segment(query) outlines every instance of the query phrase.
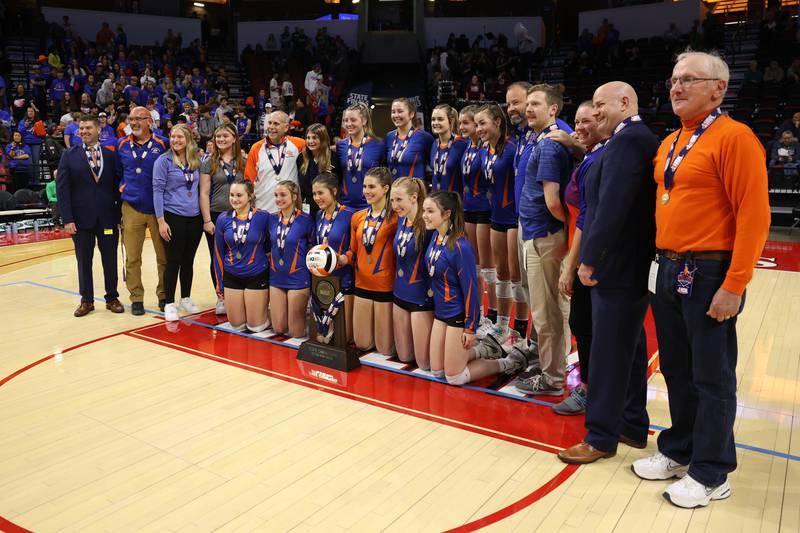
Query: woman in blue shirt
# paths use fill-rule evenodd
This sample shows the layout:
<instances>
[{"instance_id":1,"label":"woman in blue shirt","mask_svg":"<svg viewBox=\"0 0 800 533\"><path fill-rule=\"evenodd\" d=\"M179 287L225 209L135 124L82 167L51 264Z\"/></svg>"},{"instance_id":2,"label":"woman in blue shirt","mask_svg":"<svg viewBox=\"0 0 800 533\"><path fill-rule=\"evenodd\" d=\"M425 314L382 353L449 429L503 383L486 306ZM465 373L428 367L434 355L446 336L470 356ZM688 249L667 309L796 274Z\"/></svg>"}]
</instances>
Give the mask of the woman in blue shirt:
<instances>
[{"instance_id":1,"label":"woman in blue shirt","mask_svg":"<svg viewBox=\"0 0 800 533\"><path fill-rule=\"evenodd\" d=\"M198 197L200 177L200 162L197 146L188 127L180 123L173 127L170 133L170 149L159 157L153 165L153 196L155 212L159 226L159 233L165 242L167 262L164 274L165 297L166 305L164 311L166 320L175 321L179 319L178 309L175 303L175 294L179 275L181 283L181 294L180 307L190 314L199 312L199 308L191 301L191 290L193 278L193 267L196 251L202 236L203 226Z\"/></svg>"},{"instance_id":2,"label":"woman in blue shirt","mask_svg":"<svg viewBox=\"0 0 800 533\"><path fill-rule=\"evenodd\" d=\"M31 151L31 160L34 182L39 178L39 163L42 144L46 135L44 123L39 119L37 110L28 106L24 120L20 121L17 129L22 135L22 142L29 147Z\"/></svg>"},{"instance_id":3,"label":"woman in blue shirt","mask_svg":"<svg viewBox=\"0 0 800 533\"><path fill-rule=\"evenodd\" d=\"M435 107L431 116L431 129L437 137L432 144L429 161L432 169L432 191L442 190L461 193L463 187L462 168L461 161L465 151L470 145L470 140L457 136L456 131L458 127L458 111L446 104L442 104Z\"/></svg>"},{"instance_id":4,"label":"woman in blue shirt","mask_svg":"<svg viewBox=\"0 0 800 533\"><path fill-rule=\"evenodd\" d=\"M363 195L364 181L366 174L370 169L381 165L384 158L384 144L375 137L372 125L372 118L369 106L361 102L348 106L343 115L343 126L347 133L347 137L337 143L336 154L339 159L339 169L341 169L341 203L355 210L367 209L368 204Z\"/></svg>"},{"instance_id":5,"label":"woman in blue shirt","mask_svg":"<svg viewBox=\"0 0 800 533\"><path fill-rule=\"evenodd\" d=\"M12 142L8 143L5 152L9 163L9 169L13 177L15 191L27 187L30 180L31 158L31 149L22 141L22 134L18 131L14 131L12 137Z\"/></svg>"},{"instance_id":6,"label":"woman in blue shirt","mask_svg":"<svg viewBox=\"0 0 800 533\"><path fill-rule=\"evenodd\" d=\"M432 135L421 129L414 129L413 120L416 113L416 104L408 98L398 98L393 101L391 108L391 117L396 129L388 133L384 141L385 157L393 179L395 180L401 177L416 177L424 180L427 160L433 141Z\"/></svg>"}]
</instances>

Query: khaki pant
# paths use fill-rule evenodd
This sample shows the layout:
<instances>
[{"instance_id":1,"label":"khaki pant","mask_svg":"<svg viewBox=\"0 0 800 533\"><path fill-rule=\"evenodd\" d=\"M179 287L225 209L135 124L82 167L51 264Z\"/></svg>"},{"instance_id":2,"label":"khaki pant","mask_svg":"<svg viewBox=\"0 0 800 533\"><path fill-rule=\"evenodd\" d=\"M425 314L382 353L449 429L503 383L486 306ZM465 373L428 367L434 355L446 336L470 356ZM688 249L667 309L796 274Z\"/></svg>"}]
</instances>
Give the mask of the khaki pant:
<instances>
[{"instance_id":1,"label":"khaki pant","mask_svg":"<svg viewBox=\"0 0 800 533\"><path fill-rule=\"evenodd\" d=\"M563 295L559 293L558 284L563 260L567 252L565 231L561 230L545 237L524 241L524 252L533 325L538 335L539 355L543 373L547 378L549 384L555 387L563 387L566 362L564 347L565 330L564 321L564 308L568 305Z\"/></svg>"},{"instance_id":2,"label":"khaki pant","mask_svg":"<svg viewBox=\"0 0 800 533\"><path fill-rule=\"evenodd\" d=\"M165 298L164 282L164 274L166 266L166 254L164 244L158 230L158 222L155 214L143 214L132 207L126 202L122 203L122 240L126 254L125 268L126 278L126 285L130 293L130 302L143 302L144 296L144 289L141 277L142 253L143 246L146 236L146 230L149 230L156 256L158 276L158 283L156 291L158 299L161 300Z\"/></svg>"}]
</instances>

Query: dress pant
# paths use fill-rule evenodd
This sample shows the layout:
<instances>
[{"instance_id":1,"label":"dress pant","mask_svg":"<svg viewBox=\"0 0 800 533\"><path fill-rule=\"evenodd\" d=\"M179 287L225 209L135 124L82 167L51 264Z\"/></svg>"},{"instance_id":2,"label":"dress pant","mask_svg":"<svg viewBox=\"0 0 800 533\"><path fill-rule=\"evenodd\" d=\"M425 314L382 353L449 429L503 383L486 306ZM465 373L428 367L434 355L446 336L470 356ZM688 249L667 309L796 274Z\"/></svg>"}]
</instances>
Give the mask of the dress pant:
<instances>
[{"instance_id":1,"label":"dress pant","mask_svg":"<svg viewBox=\"0 0 800 533\"><path fill-rule=\"evenodd\" d=\"M588 384L589 380L590 364L590 355L592 336L592 323L591 292L590 288L582 284L579 278L576 276L573 283L573 292L570 301L569 325L572 333L576 339L580 370L581 383Z\"/></svg>"},{"instance_id":2,"label":"dress pant","mask_svg":"<svg viewBox=\"0 0 800 533\"><path fill-rule=\"evenodd\" d=\"M646 441L649 427L649 419L646 409L646 393L647 347L643 324L649 300L647 291L639 289L602 289L599 285L591 288L592 332L587 410L585 424L587 431L586 442L601 451L615 452L621 434L637 441Z\"/></svg>"},{"instance_id":3,"label":"dress pant","mask_svg":"<svg viewBox=\"0 0 800 533\"><path fill-rule=\"evenodd\" d=\"M80 229L72 236L77 262L79 282L79 291L81 295L81 303L94 303L93 272L92 272L95 243L97 243L100 253L104 276L105 292L105 301L107 302L118 298L117 285L118 281L117 262L117 249L119 237L118 228L104 228L99 224L89 229ZM107 235L106 230L111 230Z\"/></svg>"},{"instance_id":4,"label":"dress pant","mask_svg":"<svg viewBox=\"0 0 800 533\"><path fill-rule=\"evenodd\" d=\"M165 298L167 304L174 303L177 284L180 277L181 291L181 298L190 297L193 278L193 266L196 252L202 236L202 215L190 217L178 215L165 210L164 217L166 223L170 226L171 238L165 245L167 256L167 263L164 276Z\"/></svg>"},{"instance_id":5,"label":"dress pant","mask_svg":"<svg viewBox=\"0 0 800 533\"><path fill-rule=\"evenodd\" d=\"M689 475L698 482L711 487L720 485L737 466L733 430L736 411L736 380L737 348L736 317L720 322L706 315L713 297L723 282L729 266L728 262L709 260L697 260L691 295L678 295L675 288L677 277L684 267L684 261L672 261L660 256L656 294L651 298L659 346L660 368L667 385L672 426L661 432L658 438L659 451L676 462L689 465Z\"/></svg>"},{"instance_id":6,"label":"dress pant","mask_svg":"<svg viewBox=\"0 0 800 533\"><path fill-rule=\"evenodd\" d=\"M123 225L122 238L126 254L125 270L126 274L126 284L130 294L131 302L143 302L144 290L141 277L142 251L148 228L156 256L158 276L157 295L159 300L165 299L164 280L164 273L166 266L166 253L163 241L158 230L158 222L155 214L145 214L138 211L127 202L122 203L122 221Z\"/></svg>"},{"instance_id":7,"label":"dress pant","mask_svg":"<svg viewBox=\"0 0 800 533\"><path fill-rule=\"evenodd\" d=\"M520 273L520 282L528 296L528 303L530 310L532 307L532 303L530 299L530 291L528 285L527 269L525 253L525 245L522 236L522 226L519 222L517 230L517 243L518 261ZM538 334L532 320L532 322L528 336L529 345L532 347L538 347Z\"/></svg>"}]
</instances>

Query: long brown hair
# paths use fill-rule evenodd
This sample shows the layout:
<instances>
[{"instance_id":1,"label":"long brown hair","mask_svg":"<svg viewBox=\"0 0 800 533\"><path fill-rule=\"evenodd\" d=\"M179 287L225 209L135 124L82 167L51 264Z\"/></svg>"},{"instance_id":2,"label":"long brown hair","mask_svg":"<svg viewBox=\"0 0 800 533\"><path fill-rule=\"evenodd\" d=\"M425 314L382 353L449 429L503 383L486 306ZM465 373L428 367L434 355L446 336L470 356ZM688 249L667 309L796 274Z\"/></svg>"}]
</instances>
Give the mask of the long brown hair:
<instances>
[{"instance_id":1,"label":"long brown hair","mask_svg":"<svg viewBox=\"0 0 800 533\"><path fill-rule=\"evenodd\" d=\"M299 187L294 181L288 180L283 180L277 183L276 187L283 186L289 190L290 194L293 198L293 205L296 210L302 210L302 201Z\"/></svg>"},{"instance_id":2,"label":"long brown hair","mask_svg":"<svg viewBox=\"0 0 800 533\"><path fill-rule=\"evenodd\" d=\"M220 151L216 144L216 133L222 130L226 130L234 136L234 142L231 148L234 162L234 175L244 171L245 163L242 155L241 144L236 127L231 123L218 126L214 131L213 137L214 149L211 155L211 163L210 174L213 176L220 169Z\"/></svg>"},{"instance_id":3,"label":"long brown hair","mask_svg":"<svg viewBox=\"0 0 800 533\"><path fill-rule=\"evenodd\" d=\"M492 102L479 107L475 112L475 115L485 112L489 116L491 120L495 121L499 120L499 125L500 135L495 148L495 152L498 156L502 155L507 137L507 127L505 115L500 107L497 103Z\"/></svg>"},{"instance_id":4,"label":"long brown hair","mask_svg":"<svg viewBox=\"0 0 800 533\"><path fill-rule=\"evenodd\" d=\"M448 238L447 246L449 250L453 250L456 242L459 238L465 235L465 228L464 213L462 205L461 196L454 192L442 191L438 191L430 194L429 199L436 203L442 213L446 211L450 211L450 235Z\"/></svg>"},{"instance_id":5,"label":"long brown hair","mask_svg":"<svg viewBox=\"0 0 800 533\"><path fill-rule=\"evenodd\" d=\"M415 236L417 250L423 244L425 235L425 224L422 218L423 210L422 206L426 196L426 192L425 183L419 178L403 177L392 183L392 188L397 188L401 189L410 196L417 195L417 212L415 218L412 222Z\"/></svg>"},{"instance_id":6,"label":"long brown hair","mask_svg":"<svg viewBox=\"0 0 800 533\"><path fill-rule=\"evenodd\" d=\"M330 138L326 127L319 123L314 123L307 128L306 137L310 134L314 134L319 138L320 144L320 154L318 164L319 172L326 172L330 171L332 167L331 162ZM302 152L301 174L305 174L311 161L314 157L306 142Z\"/></svg>"}]
</instances>

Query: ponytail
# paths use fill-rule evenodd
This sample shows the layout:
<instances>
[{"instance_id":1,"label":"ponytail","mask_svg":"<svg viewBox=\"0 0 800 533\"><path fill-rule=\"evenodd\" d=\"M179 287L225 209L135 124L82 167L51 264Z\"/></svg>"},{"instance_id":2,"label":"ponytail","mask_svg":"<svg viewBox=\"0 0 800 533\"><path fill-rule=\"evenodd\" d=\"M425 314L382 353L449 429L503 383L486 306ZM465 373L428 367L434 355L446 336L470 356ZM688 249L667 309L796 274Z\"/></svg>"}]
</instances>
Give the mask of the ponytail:
<instances>
[{"instance_id":1,"label":"ponytail","mask_svg":"<svg viewBox=\"0 0 800 533\"><path fill-rule=\"evenodd\" d=\"M372 113L370 108L365 102L357 102L346 108L345 112L350 111L359 113L365 121L364 132L365 142L368 137L376 138L373 128L372 121Z\"/></svg>"},{"instance_id":2,"label":"ponytail","mask_svg":"<svg viewBox=\"0 0 800 533\"><path fill-rule=\"evenodd\" d=\"M399 179L392 184L392 188L399 188L405 191L409 196L413 195L417 195L417 210L415 218L412 222L415 234L417 251L424 241L425 237L425 225L422 218L423 208L423 203L426 197L426 190L425 183L419 178L404 177Z\"/></svg>"}]
</instances>

